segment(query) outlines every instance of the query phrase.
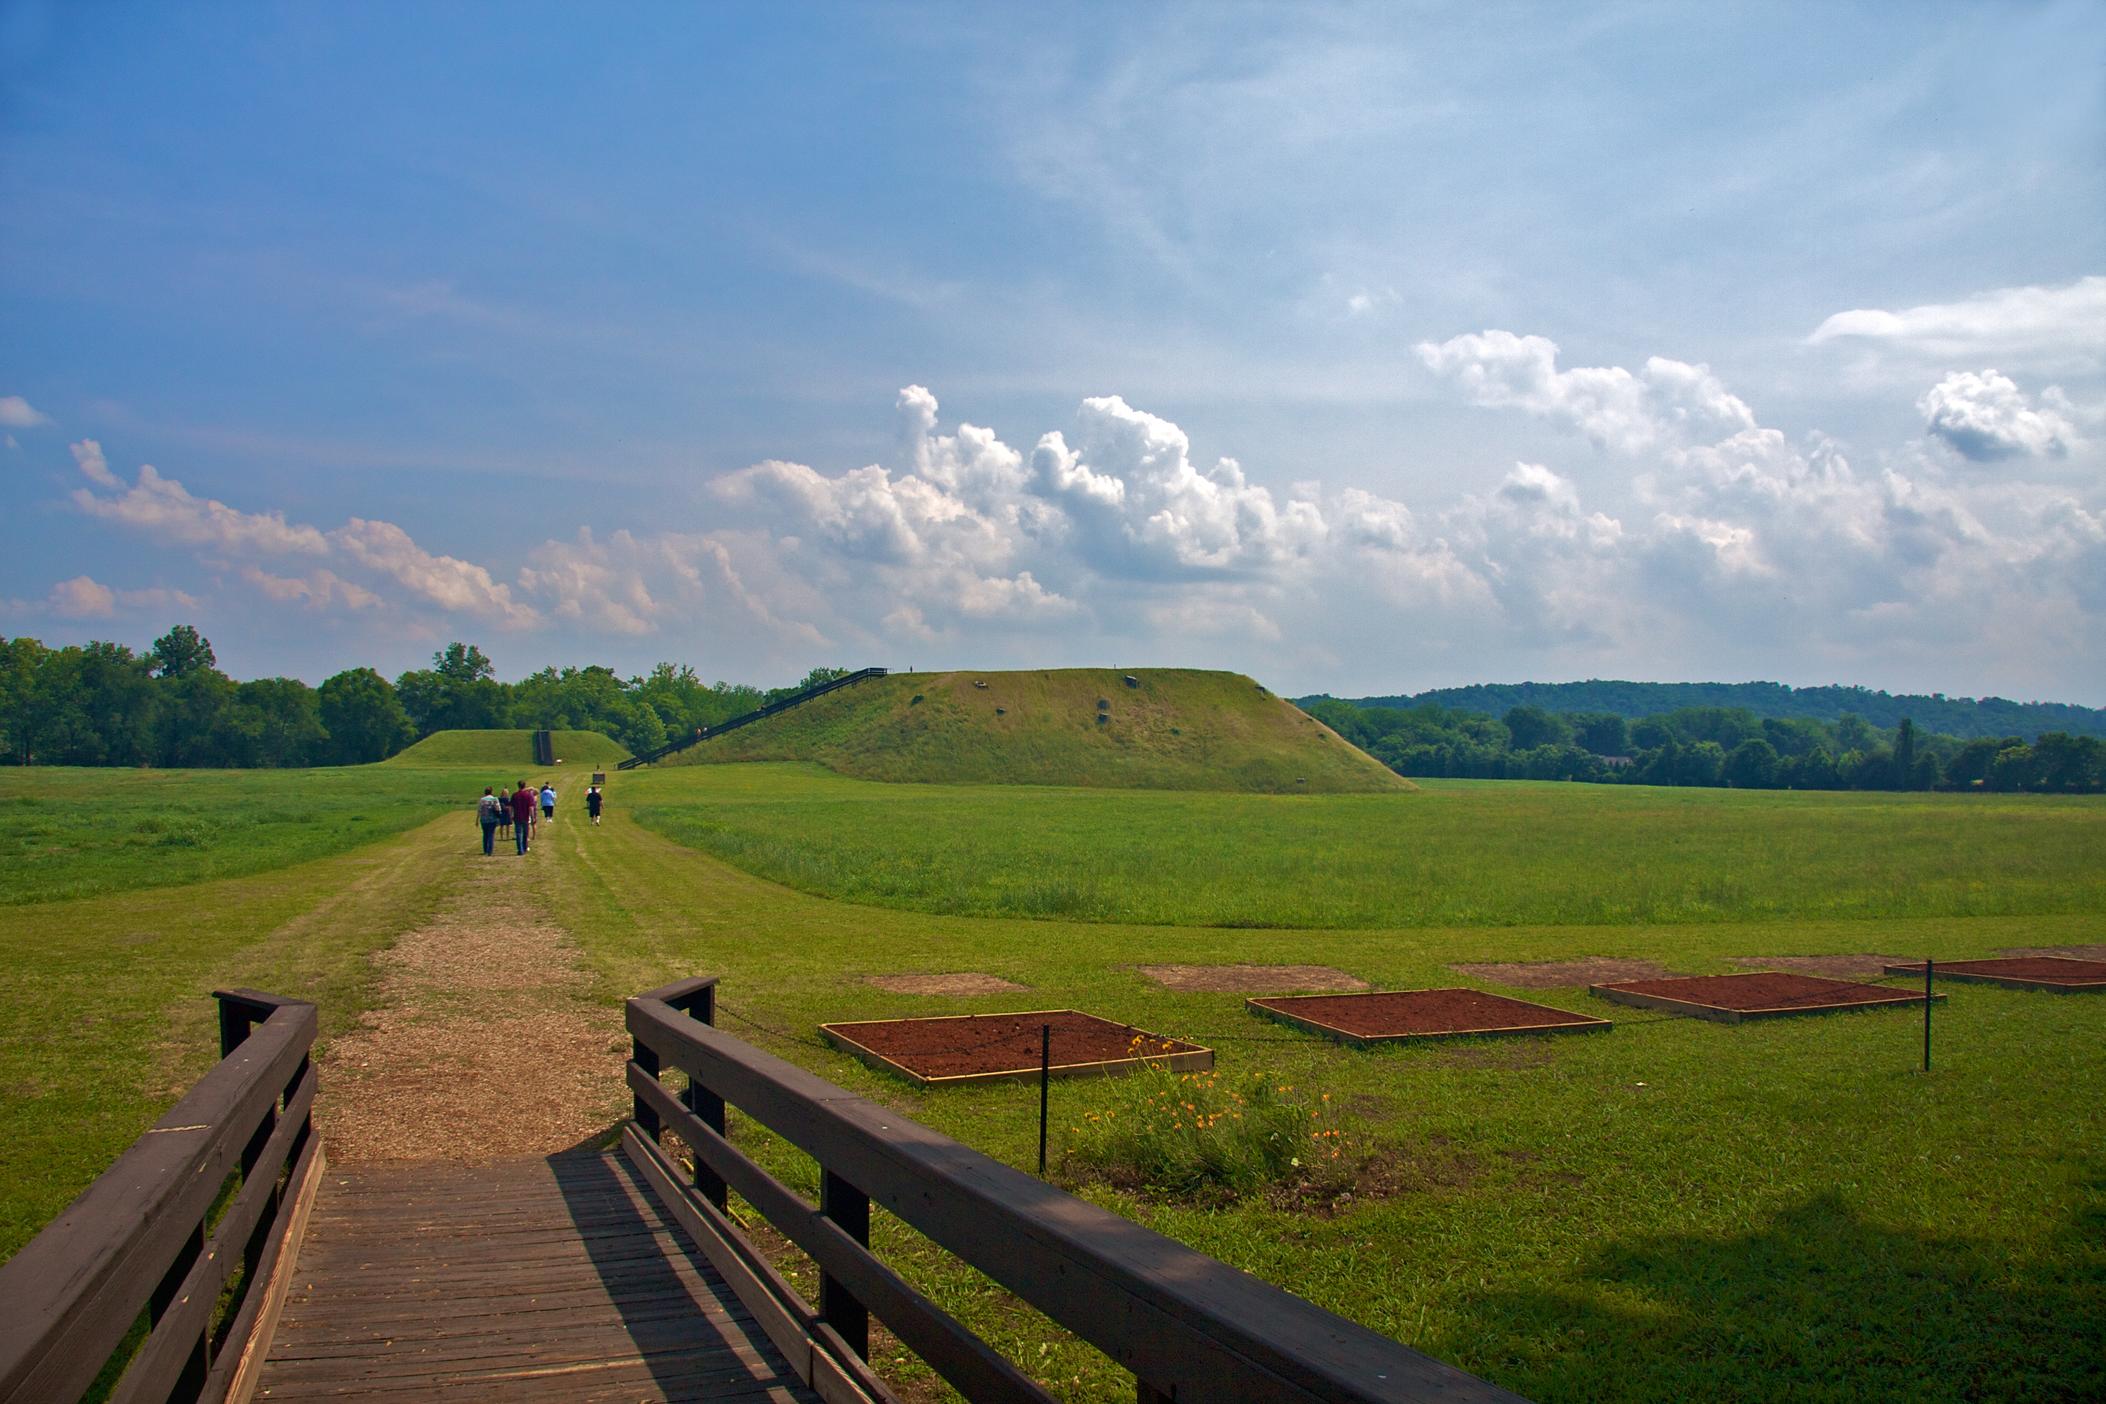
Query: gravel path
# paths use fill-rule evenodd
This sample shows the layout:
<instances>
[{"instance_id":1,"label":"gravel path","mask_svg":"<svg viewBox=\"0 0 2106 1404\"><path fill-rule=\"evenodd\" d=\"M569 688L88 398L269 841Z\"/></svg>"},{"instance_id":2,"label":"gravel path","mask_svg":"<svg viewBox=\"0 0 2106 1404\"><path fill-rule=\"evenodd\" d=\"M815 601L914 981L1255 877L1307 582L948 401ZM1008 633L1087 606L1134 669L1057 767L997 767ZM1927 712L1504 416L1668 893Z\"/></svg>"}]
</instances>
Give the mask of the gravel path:
<instances>
[{"instance_id":1,"label":"gravel path","mask_svg":"<svg viewBox=\"0 0 2106 1404\"><path fill-rule=\"evenodd\" d=\"M333 1040L321 1054L318 1122L332 1162L437 1160L476 1164L567 1149L602 1133L623 1113L626 1048L618 1002L591 999L592 984L565 932L538 912L531 889L535 866L556 860L552 833L524 861L507 852L486 860L468 839L448 876L453 891L430 920L373 957L381 972L378 999L355 1033ZM441 830L436 841L456 842Z\"/></svg>"}]
</instances>

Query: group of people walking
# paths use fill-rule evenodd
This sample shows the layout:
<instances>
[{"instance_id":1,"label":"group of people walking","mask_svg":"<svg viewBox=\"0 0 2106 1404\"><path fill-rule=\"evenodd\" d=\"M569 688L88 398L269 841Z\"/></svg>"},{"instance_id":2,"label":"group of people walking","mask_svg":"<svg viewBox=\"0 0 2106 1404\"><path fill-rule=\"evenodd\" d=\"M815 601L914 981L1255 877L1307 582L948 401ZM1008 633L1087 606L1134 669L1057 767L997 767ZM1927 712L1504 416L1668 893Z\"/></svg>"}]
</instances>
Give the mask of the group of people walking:
<instances>
[{"instance_id":1,"label":"group of people walking","mask_svg":"<svg viewBox=\"0 0 2106 1404\"><path fill-rule=\"evenodd\" d=\"M499 794L494 787L487 787L477 806L477 818L482 834L484 855L493 855L500 834L512 836L519 855L527 854L540 823L553 823L558 795L552 784L544 781L538 789L521 779L516 789ZM586 795L587 814L595 826L600 823L604 800L600 787L593 785Z\"/></svg>"}]
</instances>

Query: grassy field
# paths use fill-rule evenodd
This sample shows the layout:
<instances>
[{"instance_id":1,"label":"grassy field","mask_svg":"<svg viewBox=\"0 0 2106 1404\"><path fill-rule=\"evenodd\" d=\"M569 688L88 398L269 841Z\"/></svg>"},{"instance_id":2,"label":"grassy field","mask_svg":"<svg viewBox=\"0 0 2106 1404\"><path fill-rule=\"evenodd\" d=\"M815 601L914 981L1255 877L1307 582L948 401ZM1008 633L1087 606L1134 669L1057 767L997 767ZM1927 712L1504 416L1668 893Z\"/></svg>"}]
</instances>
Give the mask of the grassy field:
<instances>
[{"instance_id":1,"label":"grassy field","mask_svg":"<svg viewBox=\"0 0 2106 1404\"><path fill-rule=\"evenodd\" d=\"M399 815L366 831L410 830L351 851L244 876L171 887L138 888L128 863L101 896L14 906L0 925L0 963L8 972L0 1013L0 1258L10 1254L78 1193L197 1079L218 1055L213 987L240 984L318 1001L326 1036L354 1026L369 1001L374 972L368 957L422 918L437 900L448 847L466 842L467 822L450 817L411 827L424 806L398 801ZM265 850L283 856L294 850L265 836Z\"/></svg>"},{"instance_id":2,"label":"grassy field","mask_svg":"<svg viewBox=\"0 0 2106 1404\"><path fill-rule=\"evenodd\" d=\"M1896 950L1984 956L2000 946L2106 940L2096 907L2073 914L2043 885L2040 910L1985 917L1715 920L1700 924L1412 926L1283 931L991 919L885 910L795 895L641 831L619 809L606 830L563 832L558 847L575 866L549 892L615 989L702 971L723 975L724 1026L1021 1167L1035 1154L1035 1088L1017 1086L918 1092L804 1041L819 1021L1068 1005L1215 1047L1231 1079L1262 1071L1288 1085L1328 1090L1377 1157L1362 1195L1342 1209L1307 1212L1263 1198L1205 1209L1078 1183L1088 1196L1395 1337L1542 1400L1808 1397L1813 1399L2085 1397L2106 1383L2106 1248L2098 1230L2106 1211L2106 1000L1959 987L1940 1011L1936 1072L1918 1072L1920 1025L1911 1011L1834 1015L1733 1028L1612 1011L1575 988L1525 993L1552 1005L1629 1017L1610 1035L1363 1052L1337 1047L1252 1019L1234 995L1169 992L1136 973L1137 964L1287 961L1332 965L1382 988L1467 984L1452 962L1626 955L1696 971L1734 970L1733 957ZM1004 1311L896 1226L884 1236L907 1270L1067 1394L1121 1398L1118 1372L1025 1314ZM889 994L864 983L872 973L991 972L1030 987L1012 996L974 999ZM1054 1152L1114 1095L1105 1084L1057 1088ZM892 835L926 828L921 791L860 814ZM1470 787L1473 804L1533 803L1529 788ZM1207 842L1237 846L1230 804ZM665 781L654 777L633 800L647 813ZM785 1173L810 1178L808 1161L781 1155ZM2011 813L2018 828L2052 807Z\"/></svg>"},{"instance_id":3,"label":"grassy field","mask_svg":"<svg viewBox=\"0 0 2106 1404\"><path fill-rule=\"evenodd\" d=\"M451 806L468 813L469 789L455 776L408 769L370 766L296 771L166 771L107 769L0 768L0 906L48 902L148 887L167 887L270 871L365 845L431 819Z\"/></svg>"},{"instance_id":4,"label":"grassy field","mask_svg":"<svg viewBox=\"0 0 2106 1404\"><path fill-rule=\"evenodd\" d=\"M523 729L445 730L425 737L382 764L394 768L428 768L436 766L467 766L491 770L492 778L485 783L497 784L500 775L510 780L551 778L535 771L531 730ZM560 783L562 777L609 769L630 755L626 748L602 733L593 731L555 730L551 737L562 768L553 773Z\"/></svg>"},{"instance_id":5,"label":"grassy field","mask_svg":"<svg viewBox=\"0 0 2106 1404\"><path fill-rule=\"evenodd\" d=\"M1498 926L1522 924L1638 924L1796 918L2012 915L2106 911L2106 799L2069 797L1749 792L1515 782L1427 781L1416 795L1287 797L865 784L806 768L695 767L664 771L631 800L643 825L801 891L858 902L949 914L1246 927Z\"/></svg>"},{"instance_id":6,"label":"grassy field","mask_svg":"<svg viewBox=\"0 0 2106 1404\"><path fill-rule=\"evenodd\" d=\"M809 761L857 778L893 782L1084 785L1108 789L1160 789L1304 794L1409 791L1411 785L1301 711L1239 673L1175 669L1117 670L1069 669L1031 672L900 674L859 683L678 754L668 766L764 761Z\"/></svg>"},{"instance_id":7,"label":"grassy field","mask_svg":"<svg viewBox=\"0 0 2106 1404\"><path fill-rule=\"evenodd\" d=\"M1237 995L1168 991L1137 973L1138 964L1291 961L1334 966L1381 988L1470 984L1451 964L1629 955L1708 973L1746 956L1878 951L1958 957L2014 946L2106 941L2095 877L2099 808L2083 803L1866 798L1667 794L1570 786L1441 785L1393 801L884 788L785 767L700 768L620 776L604 827L558 823L531 858L534 901L571 931L607 999L693 972L720 974L726 1028L1008 1161L1028 1168L1035 1149L1036 1089L1016 1086L918 1092L814 1043L819 1021L1069 1005L1216 1047L1224 1074L1325 1091L1368 1160L1353 1199L1313 1206L1279 1194L1208 1207L1115 1188L1068 1165L1079 1192L1399 1339L1536 1398L2097 1398L2106 1377L2106 999L1954 986L1938 1017L1937 1068L1923 1076L1915 1011L1833 1015L1732 1028L1608 1009L1576 987L1517 994L1620 1019L1609 1035L1365 1052L1334 1046L1249 1017ZM321 996L329 1032L347 1028L372 992L367 959L432 908L473 842L463 813L421 826L411 785L395 837L349 852L228 880L16 906L0 946L13 974L0 1023L0 1254L11 1250L153 1117L210 1058L210 984L229 980ZM1162 922L1014 919L859 905L790 890L668 838L684 813L763 835L745 857L836 841L852 855L835 868L945 860L971 829L1009 827L1065 861L1114 912L1161 911ZM1131 1384L1093 1352L1011 1305L880 1214L876 1232L890 1260L1068 1398L1131 1398ZM1740 894L1674 918L1614 920L1580 899L1607 858L1654 870L1621 891L1670 894L1711 868ZM1270 846L1299 847L1320 876L1432 849L1448 867L1361 878L1347 909L1374 919L1320 926L1290 869L1261 862ZM1000 975L1029 987L1009 997L892 995L865 976L966 971ZM1055 1161L1117 1090L1076 1082L1054 1088ZM1239 890L1239 915L1275 930L1208 925L1213 886ZM56 800L105 782L94 772L37 772L39 793ZM812 1169L736 1120L747 1145L807 1186ZM1899 879L1976 901L1959 913L1925 909ZM965 891L995 891L1005 845L989 844ZM879 1361L919 1389L915 1366ZM435 797L459 774L427 773Z\"/></svg>"}]
</instances>

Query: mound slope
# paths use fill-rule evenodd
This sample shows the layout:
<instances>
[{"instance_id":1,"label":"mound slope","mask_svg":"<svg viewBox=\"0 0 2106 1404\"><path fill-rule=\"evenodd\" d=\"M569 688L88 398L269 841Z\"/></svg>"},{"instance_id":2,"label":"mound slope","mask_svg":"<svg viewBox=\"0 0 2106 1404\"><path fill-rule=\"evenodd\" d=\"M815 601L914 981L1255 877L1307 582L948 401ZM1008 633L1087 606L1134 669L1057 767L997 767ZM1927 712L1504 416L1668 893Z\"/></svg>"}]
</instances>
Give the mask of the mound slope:
<instances>
[{"instance_id":1,"label":"mound slope","mask_svg":"<svg viewBox=\"0 0 2106 1404\"><path fill-rule=\"evenodd\" d=\"M521 772L514 779L534 769L531 729L441 730L411 745L381 764L407 766L492 766ZM611 738L597 731L555 730L552 739L564 774L593 768L606 769L628 756L629 751ZM534 779L547 778L536 772Z\"/></svg>"},{"instance_id":2,"label":"mound slope","mask_svg":"<svg viewBox=\"0 0 2106 1404\"><path fill-rule=\"evenodd\" d=\"M814 762L851 777L892 782L1025 784L1289 793L1375 792L1414 788L1323 725L1241 674L1156 668L1127 674L1111 670L1069 669L1028 672L899 674L858 684L685 751L669 765L788 760Z\"/></svg>"}]
</instances>

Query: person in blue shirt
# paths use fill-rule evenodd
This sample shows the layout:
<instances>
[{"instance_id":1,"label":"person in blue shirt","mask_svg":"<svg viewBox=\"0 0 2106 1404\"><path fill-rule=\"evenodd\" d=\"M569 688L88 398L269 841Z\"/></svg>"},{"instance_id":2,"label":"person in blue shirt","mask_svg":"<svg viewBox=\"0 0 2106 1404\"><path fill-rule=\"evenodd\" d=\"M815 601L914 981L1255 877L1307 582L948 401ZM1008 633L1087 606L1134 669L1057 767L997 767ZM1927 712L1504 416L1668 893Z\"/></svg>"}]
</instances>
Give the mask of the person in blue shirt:
<instances>
[{"instance_id":1,"label":"person in blue shirt","mask_svg":"<svg viewBox=\"0 0 2106 1404\"><path fill-rule=\"evenodd\" d=\"M539 794L539 800L542 814L545 820L552 822L558 794L551 784L544 782Z\"/></svg>"}]
</instances>

